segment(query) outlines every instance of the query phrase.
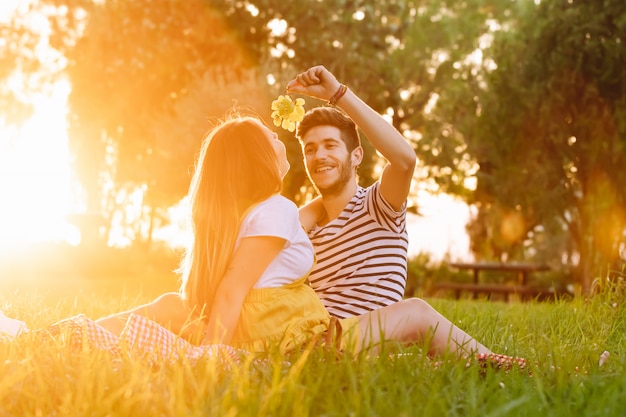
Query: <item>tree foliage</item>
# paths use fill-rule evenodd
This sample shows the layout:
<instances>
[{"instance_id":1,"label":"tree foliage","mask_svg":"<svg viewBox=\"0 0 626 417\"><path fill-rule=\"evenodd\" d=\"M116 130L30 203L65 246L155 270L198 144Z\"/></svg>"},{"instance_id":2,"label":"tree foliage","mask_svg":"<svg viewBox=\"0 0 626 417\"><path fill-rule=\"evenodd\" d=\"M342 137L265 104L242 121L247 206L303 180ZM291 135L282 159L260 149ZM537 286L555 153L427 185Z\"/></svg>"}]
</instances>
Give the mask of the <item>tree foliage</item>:
<instances>
[{"instance_id":1,"label":"tree foliage","mask_svg":"<svg viewBox=\"0 0 626 417\"><path fill-rule=\"evenodd\" d=\"M382 2L359 0L337 0L288 2L272 0L258 0L251 3L232 0L212 0L225 14L253 55L277 80L274 95L297 73L313 65L324 64L378 112L387 115L393 124L411 140L423 165L418 174L419 180L425 180L428 175L439 182L440 191L465 192L461 173L468 169L459 158L446 150L454 150L462 145L462 138L446 135L451 128L450 122L430 109L438 96L442 102L453 95L468 81L463 72L470 71L465 63L466 58L478 48L480 38L489 32L489 20L504 20L511 15L512 3L508 0L491 1L471 0L460 2L419 0L415 1L393 0ZM293 146L292 177L288 178L291 194L306 186L299 150ZM375 166L379 161L376 153L365 140L366 160L360 169L361 184L370 184L375 177ZM269 28L276 23L284 24L284 31L273 33Z\"/></svg>"},{"instance_id":2,"label":"tree foliage","mask_svg":"<svg viewBox=\"0 0 626 417\"><path fill-rule=\"evenodd\" d=\"M221 13L210 7L202 0L180 2L160 1L131 2L112 0L101 2L86 0L44 0L58 8L49 16L52 27L51 45L66 56L65 74L73 85L69 99L70 115L70 148L75 158L75 171L82 184L89 212L103 214L111 222L114 216L125 216L125 207L130 202L123 196L131 196L136 189L143 189L143 202L151 227L158 211L178 202L186 193L199 145L212 120L224 116L235 105L259 110L268 100L254 64L247 56L232 30L224 23ZM132 238L150 238L149 231L130 234ZM137 222L137 218L123 219L122 222Z\"/></svg>"},{"instance_id":3,"label":"tree foliage","mask_svg":"<svg viewBox=\"0 0 626 417\"><path fill-rule=\"evenodd\" d=\"M126 184L144 184L147 188L149 205L169 206L185 195L190 177L190 168L204 131L208 128L207 118L222 116L233 104L233 91L249 90L239 105L257 105L260 96L252 65L219 14L200 0L180 2L132 2L111 0L100 4L76 2L74 12L89 7L83 21L75 21L73 34L67 31L68 27L59 22L59 47L65 51L69 61L67 72L73 86L69 102L72 112L70 136L72 149L77 156L78 170L90 190L101 190L101 174L107 153L114 156L114 172L112 179L118 188ZM205 93L202 102L198 102L197 92ZM76 30L79 24L85 24L80 34ZM69 11L62 18L67 26ZM92 206L98 208L98 200L92 200Z\"/></svg>"},{"instance_id":4,"label":"tree foliage","mask_svg":"<svg viewBox=\"0 0 626 417\"><path fill-rule=\"evenodd\" d=\"M323 63L377 110L388 115L394 125L406 132L424 131L423 111L435 93L442 96L451 77L453 63L475 49L475 37L485 31L484 21L494 13L494 7L482 7L482 1L441 3L394 1L377 3L343 0L288 2L261 0L252 3L221 0L178 2L128 2L112 0L100 3L84 0L45 0L60 7L52 17L53 31L52 44L68 57L67 73L72 83L70 139L79 175L88 193L89 207L97 211L102 205L102 194L111 197L125 187L144 185L151 205L166 205L181 197L188 181L192 153L198 146L200 115L222 115L235 98L263 114L270 100L262 94L268 89L272 96L282 92L287 81L301 70ZM284 194L301 203L307 188L299 145L283 131L293 167ZM362 184L371 184L378 156L365 139L366 161L360 169ZM433 146L423 141L418 150L431 153ZM114 199L108 197L108 212L114 209ZM285 25L284 31L271 30L277 23ZM268 87L265 75L276 81ZM106 182L113 185L107 195Z\"/></svg>"},{"instance_id":5,"label":"tree foliage","mask_svg":"<svg viewBox=\"0 0 626 417\"><path fill-rule=\"evenodd\" d=\"M205 115L221 115L233 103L232 97L263 112L270 100L263 96L266 86L273 97L282 92L287 81L303 69L322 63L414 141L417 151L426 166L445 166L431 171L449 189L463 190L458 179L445 183L447 172L458 170L459 160L444 149L459 147L459 139L446 137L450 124L431 109L436 97L443 101L465 83L463 59L477 48L477 39L487 31L486 20L504 17L510 5L508 1L427 2L395 0L375 3L361 0L340 0L289 2L270 0L243 2L230 0L156 1L128 2L117 0L96 3L90 0L44 0L58 7L50 16L52 27L51 44L68 58L67 74L73 86L70 98L70 139L78 174L84 185L91 210L100 211L104 199L108 213L115 209L114 197L121 189L145 185L151 205L167 205L185 192L193 155L203 129ZM299 146L290 134L281 132L289 150L292 169L284 194L300 203L306 196L307 187ZM372 183L378 156L365 139L366 159L359 172L363 184ZM285 30L271 30L282 24ZM323 104L310 101L309 106Z\"/></svg>"},{"instance_id":6,"label":"tree foliage","mask_svg":"<svg viewBox=\"0 0 626 417\"><path fill-rule=\"evenodd\" d=\"M49 80L57 73L53 71L46 71L46 64L48 64L38 52L40 43L45 41L45 35L38 32L34 26L31 7L16 6L15 10L8 16L0 16L0 80L4 80L0 84L0 125L18 125L22 123L32 115L33 107L29 95L44 88Z\"/></svg>"},{"instance_id":7,"label":"tree foliage","mask_svg":"<svg viewBox=\"0 0 626 417\"><path fill-rule=\"evenodd\" d=\"M72 83L70 137L78 174L88 192L89 208L111 212L119 208L113 196L143 186L150 207L167 207L185 194L199 143L208 126L207 119L222 116L235 104L251 108L263 117L269 116L269 104L293 76L312 65L324 64L411 140L421 163L416 184L434 184L436 189L464 196L479 209L471 230L476 251L483 257L542 260L577 265L582 284L588 283L590 271L615 261L626 223L624 187L626 104L623 43L626 30L626 7L619 0L552 0L537 5L529 0L404 1L314 0L291 2L272 0L238 1L234 0L144 1L41 0L55 9L45 9L51 25L50 43L67 58L66 75ZM5 79L18 68L35 74L41 65L32 53L40 39L20 22L0 26L4 41L0 46L0 78ZM292 134L280 131L287 146L292 169L283 193L300 203L310 195L299 146ZM372 183L379 157L366 141L366 161L360 172L362 184ZM1 105L13 103L16 98L0 86ZM473 194L466 180L477 177L477 189ZM307 107L324 104L307 99Z\"/></svg>"},{"instance_id":8,"label":"tree foliage","mask_svg":"<svg viewBox=\"0 0 626 417\"><path fill-rule=\"evenodd\" d=\"M585 289L589 287L594 273L617 264L626 226L626 125L626 74L622 70L626 64L626 54L622 45L626 31L626 4L620 1L592 1L564 0L544 2L522 14L519 29L498 34L492 53L498 68L487 75L487 87L471 96L474 114L468 118L476 124L465 123L465 139L470 153L480 164L476 200L480 208L479 217L473 226L474 240L490 244L490 248L476 248L484 253L491 249L493 256L500 257L505 253L516 258L524 257L569 264L575 268L574 273Z\"/></svg>"}]
</instances>

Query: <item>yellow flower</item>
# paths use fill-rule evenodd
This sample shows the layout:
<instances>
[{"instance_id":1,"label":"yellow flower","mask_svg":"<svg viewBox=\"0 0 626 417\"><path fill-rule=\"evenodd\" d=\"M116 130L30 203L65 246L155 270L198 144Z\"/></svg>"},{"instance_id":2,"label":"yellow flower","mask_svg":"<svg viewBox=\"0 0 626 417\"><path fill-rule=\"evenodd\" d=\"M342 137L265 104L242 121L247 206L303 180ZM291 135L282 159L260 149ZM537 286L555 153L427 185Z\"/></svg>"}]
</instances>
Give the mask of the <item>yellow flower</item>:
<instances>
[{"instance_id":1,"label":"yellow flower","mask_svg":"<svg viewBox=\"0 0 626 417\"><path fill-rule=\"evenodd\" d=\"M277 99L272 102L271 108L273 111L271 115L275 126L279 126L291 132L295 131L296 124L302 120L304 116L304 107L305 101L301 98L297 98L294 103L289 95L280 95Z\"/></svg>"}]
</instances>

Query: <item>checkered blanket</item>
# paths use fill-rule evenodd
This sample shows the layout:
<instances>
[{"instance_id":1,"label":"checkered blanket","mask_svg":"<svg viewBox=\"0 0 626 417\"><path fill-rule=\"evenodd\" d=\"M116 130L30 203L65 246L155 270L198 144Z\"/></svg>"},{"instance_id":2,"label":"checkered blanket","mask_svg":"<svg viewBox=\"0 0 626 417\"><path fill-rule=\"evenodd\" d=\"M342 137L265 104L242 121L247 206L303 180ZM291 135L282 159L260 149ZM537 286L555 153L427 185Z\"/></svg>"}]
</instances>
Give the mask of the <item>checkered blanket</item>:
<instances>
[{"instance_id":1,"label":"checkered blanket","mask_svg":"<svg viewBox=\"0 0 626 417\"><path fill-rule=\"evenodd\" d=\"M123 330L119 336L115 335L82 314L61 321L37 331L42 337L52 339L68 345L73 350L78 351L85 349L105 350L116 356L127 355L147 360L151 364L176 361L182 358L193 364L204 358L212 359L226 365L237 363L242 353L233 347L225 345L193 345L155 322L137 314L131 314L127 321Z\"/></svg>"}]
</instances>

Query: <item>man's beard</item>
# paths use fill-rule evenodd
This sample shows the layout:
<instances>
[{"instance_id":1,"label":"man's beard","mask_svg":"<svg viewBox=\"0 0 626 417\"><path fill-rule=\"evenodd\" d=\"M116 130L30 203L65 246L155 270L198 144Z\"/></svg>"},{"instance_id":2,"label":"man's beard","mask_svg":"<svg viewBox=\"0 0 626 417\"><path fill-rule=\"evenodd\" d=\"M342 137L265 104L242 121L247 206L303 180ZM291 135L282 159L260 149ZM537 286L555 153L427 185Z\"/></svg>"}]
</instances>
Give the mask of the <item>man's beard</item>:
<instances>
[{"instance_id":1,"label":"man's beard","mask_svg":"<svg viewBox=\"0 0 626 417\"><path fill-rule=\"evenodd\" d=\"M346 185L352 180L352 174L351 159L350 154L338 168L340 172L337 180L325 188L321 188L311 180L318 193L322 196L332 196L341 194Z\"/></svg>"}]
</instances>

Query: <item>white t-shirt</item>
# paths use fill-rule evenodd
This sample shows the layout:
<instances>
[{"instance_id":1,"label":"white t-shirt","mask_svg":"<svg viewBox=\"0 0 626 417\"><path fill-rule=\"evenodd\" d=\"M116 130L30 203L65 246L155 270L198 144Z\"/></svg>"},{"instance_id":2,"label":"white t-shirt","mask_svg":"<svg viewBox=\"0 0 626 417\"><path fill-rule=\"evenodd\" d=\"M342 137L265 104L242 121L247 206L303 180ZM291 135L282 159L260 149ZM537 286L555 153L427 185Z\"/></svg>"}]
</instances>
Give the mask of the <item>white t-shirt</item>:
<instances>
[{"instance_id":1,"label":"white t-shirt","mask_svg":"<svg viewBox=\"0 0 626 417\"><path fill-rule=\"evenodd\" d=\"M288 199L280 195L274 195L255 206L243 221L235 246L236 249L243 238L257 236L270 236L285 239L285 244L283 249L267 268L254 286L254 288L262 288L279 287L291 283L309 272L314 262L314 252L312 244L301 226L296 205Z\"/></svg>"}]
</instances>

